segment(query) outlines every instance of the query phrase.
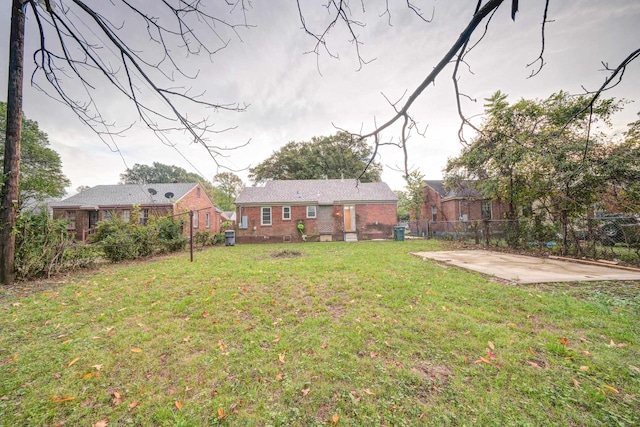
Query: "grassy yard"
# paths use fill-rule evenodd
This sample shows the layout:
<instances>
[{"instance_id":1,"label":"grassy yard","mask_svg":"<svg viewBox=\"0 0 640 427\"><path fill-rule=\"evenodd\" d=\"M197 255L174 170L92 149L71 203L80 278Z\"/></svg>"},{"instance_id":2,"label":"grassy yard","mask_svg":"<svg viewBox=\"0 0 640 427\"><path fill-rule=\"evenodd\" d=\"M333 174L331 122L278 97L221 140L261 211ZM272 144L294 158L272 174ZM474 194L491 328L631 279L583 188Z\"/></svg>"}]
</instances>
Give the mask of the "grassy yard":
<instances>
[{"instance_id":1,"label":"grassy yard","mask_svg":"<svg viewBox=\"0 0 640 427\"><path fill-rule=\"evenodd\" d=\"M399 242L323 243L219 247L196 253L194 264L188 262L188 253L125 265L110 265L91 272L0 291L0 426L96 425L241 426L379 425L586 426L640 424L640 283L561 284L525 287L495 283L480 275L409 256L409 252L442 249L433 241Z\"/></svg>"}]
</instances>

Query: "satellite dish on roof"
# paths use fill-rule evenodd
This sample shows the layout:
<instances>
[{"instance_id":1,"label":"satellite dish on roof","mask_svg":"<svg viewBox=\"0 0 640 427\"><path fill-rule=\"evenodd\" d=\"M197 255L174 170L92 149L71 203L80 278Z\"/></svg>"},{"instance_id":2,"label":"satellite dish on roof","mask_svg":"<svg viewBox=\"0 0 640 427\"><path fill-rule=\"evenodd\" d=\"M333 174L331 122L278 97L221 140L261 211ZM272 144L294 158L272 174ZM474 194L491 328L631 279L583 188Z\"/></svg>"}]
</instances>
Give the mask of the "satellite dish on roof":
<instances>
[{"instance_id":1,"label":"satellite dish on roof","mask_svg":"<svg viewBox=\"0 0 640 427\"><path fill-rule=\"evenodd\" d=\"M166 192L164 196L168 199L172 199L174 196L175 195L171 192Z\"/></svg>"},{"instance_id":2,"label":"satellite dish on roof","mask_svg":"<svg viewBox=\"0 0 640 427\"><path fill-rule=\"evenodd\" d=\"M157 193L157 191L156 190L152 188L148 188L148 192L152 195L156 195Z\"/></svg>"}]
</instances>

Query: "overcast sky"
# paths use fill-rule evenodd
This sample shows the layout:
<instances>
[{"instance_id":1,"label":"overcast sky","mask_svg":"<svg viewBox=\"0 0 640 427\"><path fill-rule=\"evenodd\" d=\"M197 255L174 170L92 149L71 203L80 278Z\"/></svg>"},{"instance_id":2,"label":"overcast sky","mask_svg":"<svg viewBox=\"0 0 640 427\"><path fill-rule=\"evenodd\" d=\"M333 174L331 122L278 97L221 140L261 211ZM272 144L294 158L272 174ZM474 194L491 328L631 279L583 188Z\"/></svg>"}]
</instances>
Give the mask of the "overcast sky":
<instances>
[{"instance_id":1,"label":"overcast sky","mask_svg":"<svg viewBox=\"0 0 640 427\"><path fill-rule=\"evenodd\" d=\"M304 53L314 48L314 41L302 29L295 0L254 1L246 16L251 28L239 28L240 39L230 34L222 36L231 41L226 49L209 58L185 58L183 65L199 73L195 80L188 83L196 94L205 91L205 98L218 103L238 102L250 105L243 113L189 110L189 116L210 117L218 129L238 128L215 136L211 143L231 147L252 140L248 146L234 151L221 163L235 170L258 164L289 141L309 141L311 137L334 134L337 126L352 131L367 130L391 117L392 110L382 94L395 101L418 85L454 42L471 16L476 1L437 2L413 0L428 17L435 10L432 23L425 23L406 9L406 3L398 1L390 17L383 15L385 1L365 0L366 10L361 18L367 25L359 30L362 57L372 61L359 69L356 53L343 30L337 26L328 39L330 48L340 59ZM461 74L460 89L478 102L465 101L464 110L470 116L481 112L483 100L497 90L509 94L511 103L521 98L545 98L561 89L576 94L598 88L606 76L601 61L614 66L640 46L640 3L636 0L551 0L546 34L545 67L535 78L527 79L532 68L525 66L538 56L544 1L520 2L520 11L513 22L506 2L495 16L484 40L467 58L468 67ZM51 146L62 156L63 171L71 180L70 194L80 185L116 184L126 165L160 163L177 165L211 179L218 169L203 147L190 143L183 135L170 135L175 148L164 145L138 123L114 142L105 144L67 109L30 86L29 79L33 70L32 56L37 44L32 18L28 23L25 57L24 113L49 135ZM426 131L425 137L414 135L409 144L410 165L430 179L440 179L448 157L456 156L461 148L457 135L459 124L449 66L413 105L412 115ZM640 61L627 68L623 82L606 95L631 101L613 120L612 134L621 133L640 111ZM122 126L136 121L134 111L105 84L96 78L99 90L96 96L102 112ZM0 0L0 99L6 102L10 0ZM385 148L379 160L385 167L382 178L395 190L403 187L402 174L394 169L403 163L399 149ZM302 0L307 23L319 31L327 17L322 0ZM133 36L142 50L149 39L129 15L121 15L126 37ZM241 21L241 14L224 15L230 21ZM246 170L237 173L248 183ZM355 8L361 8L359 0L351 2ZM389 131L386 139L397 136Z\"/></svg>"}]
</instances>

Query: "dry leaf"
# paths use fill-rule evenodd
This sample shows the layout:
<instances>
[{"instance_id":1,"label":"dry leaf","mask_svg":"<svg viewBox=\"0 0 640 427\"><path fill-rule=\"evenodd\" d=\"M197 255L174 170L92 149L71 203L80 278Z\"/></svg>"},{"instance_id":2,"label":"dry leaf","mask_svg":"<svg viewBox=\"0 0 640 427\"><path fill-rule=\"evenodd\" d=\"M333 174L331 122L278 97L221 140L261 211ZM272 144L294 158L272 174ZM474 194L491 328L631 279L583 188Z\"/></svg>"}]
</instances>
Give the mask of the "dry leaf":
<instances>
[{"instance_id":1,"label":"dry leaf","mask_svg":"<svg viewBox=\"0 0 640 427\"><path fill-rule=\"evenodd\" d=\"M311 390L308 388L304 389L302 389L302 392L304 398L309 392Z\"/></svg>"},{"instance_id":2,"label":"dry leaf","mask_svg":"<svg viewBox=\"0 0 640 427\"><path fill-rule=\"evenodd\" d=\"M572 381L575 387L577 388L581 388L580 385L580 383L574 378L573 377Z\"/></svg>"},{"instance_id":3,"label":"dry leaf","mask_svg":"<svg viewBox=\"0 0 640 427\"><path fill-rule=\"evenodd\" d=\"M278 380L283 380L283 376L282 373L279 373L274 377Z\"/></svg>"},{"instance_id":4,"label":"dry leaf","mask_svg":"<svg viewBox=\"0 0 640 427\"><path fill-rule=\"evenodd\" d=\"M106 427L108 424L108 419L104 419L99 421L94 424L92 424L92 427Z\"/></svg>"},{"instance_id":5,"label":"dry leaf","mask_svg":"<svg viewBox=\"0 0 640 427\"><path fill-rule=\"evenodd\" d=\"M474 361L475 364L482 363L492 364L492 362L488 359L484 357L480 357L480 358Z\"/></svg>"},{"instance_id":6,"label":"dry leaf","mask_svg":"<svg viewBox=\"0 0 640 427\"><path fill-rule=\"evenodd\" d=\"M566 346L567 345L569 345L569 342L567 338L565 337L563 337L558 341L562 344Z\"/></svg>"},{"instance_id":7,"label":"dry leaf","mask_svg":"<svg viewBox=\"0 0 640 427\"><path fill-rule=\"evenodd\" d=\"M391 346L388 341L384 341L384 343L387 347L391 348Z\"/></svg>"},{"instance_id":8,"label":"dry leaf","mask_svg":"<svg viewBox=\"0 0 640 427\"><path fill-rule=\"evenodd\" d=\"M445 311L451 311L450 308L445 307L447 306L442 306L442 310Z\"/></svg>"},{"instance_id":9,"label":"dry leaf","mask_svg":"<svg viewBox=\"0 0 640 427\"><path fill-rule=\"evenodd\" d=\"M209 317L209 313L210 312L206 311L202 313L202 317L205 318Z\"/></svg>"},{"instance_id":10,"label":"dry leaf","mask_svg":"<svg viewBox=\"0 0 640 427\"><path fill-rule=\"evenodd\" d=\"M219 340L218 343L219 347L221 351L223 351L228 347L224 344L223 340Z\"/></svg>"},{"instance_id":11,"label":"dry leaf","mask_svg":"<svg viewBox=\"0 0 640 427\"><path fill-rule=\"evenodd\" d=\"M89 373L88 373L82 376L81 379L88 379L94 376L96 374L92 372L91 372Z\"/></svg>"},{"instance_id":12,"label":"dry leaf","mask_svg":"<svg viewBox=\"0 0 640 427\"><path fill-rule=\"evenodd\" d=\"M62 397L52 396L51 399L52 401L57 403L62 402L73 400L76 398L73 396L66 396Z\"/></svg>"},{"instance_id":13,"label":"dry leaf","mask_svg":"<svg viewBox=\"0 0 640 427\"><path fill-rule=\"evenodd\" d=\"M75 358L75 359L70 362L69 361L68 367L70 367L74 364L80 360L80 358Z\"/></svg>"},{"instance_id":14,"label":"dry leaf","mask_svg":"<svg viewBox=\"0 0 640 427\"><path fill-rule=\"evenodd\" d=\"M629 368L633 371L640 374L640 368L637 367L632 365L629 365Z\"/></svg>"},{"instance_id":15,"label":"dry leaf","mask_svg":"<svg viewBox=\"0 0 640 427\"><path fill-rule=\"evenodd\" d=\"M279 360L281 363L285 363L285 353L281 353L279 356Z\"/></svg>"},{"instance_id":16,"label":"dry leaf","mask_svg":"<svg viewBox=\"0 0 640 427\"><path fill-rule=\"evenodd\" d=\"M535 368L537 369L541 369L540 365L537 363L536 362L527 360L527 362L530 366Z\"/></svg>"},{"instance_id":17,"label":"dry leaf","mask_svg":"<svg viewBox=\"0 0 640 427\"><path fill-rule=\"evenodd\" d=\"M102 364L98 364L90 366L94 368L98 371L100 371L102 369L104 365Z\"/></svg>"},{"instance_id":18,"label":"dry leaf","mask_svg":"<svg viewBox=\"0 0 640 427\"><path fill-rule=\"evenodd\" d=\"M495 353L494 353L489 349L487 349L487 353L488 355L491 359L495 359Z\"/></svg>"},{"instance_id":19,"label":"dry leaf","mask_svg":"<svg viewBox=\"0 0 640 427\"><path fill-rule=\"evenodd\" d=\"M464 335L469 335L470 334L470 330L468 330L464 332Z\"/></svg>"},{"instance_id":20,"label":"dry leaf","mask_svg":"<svg viewBox=\"0 0 640 427\"><path fill-rule=\"evenodd\" d=\"M331 422L335 425L338 423L339 419L339 415L337 413L332 416Z\"/></svg>"},{"instance_id":21,"label":"dry leaf","mask_svg":"<svg viewBox=\"0 0 640 427\"><path fill-rule=\"evenodd\" d=\"M325 349L327 348L327 344L328 343L324 342L321 344L321 348Z\"/></svg>"},{"instance_id":22,"label":"dry leaf","mask_svg":"<svg viewBox=\"0 0 640 427\"><path fill-rule=\"evenodd\" d=\"M174 403L175 407L179 410L183 409L182 408L182 403L178 400L177 399Z\"/></svg>"},{"instance_id":23,"label":"dry leaf","mask_svg":"<svg viewBox=\"0 0 640 427\"><path fill-rule=\"evenodd\" d=\"M140 348L131 348L131 351L135 353L141 353L142 351L142 349Z\"/></svg>"},{"instance_id":24,"label":"dry leaf","mask_svg":"<svg viewBox=\"0 0 640 427\"><path fill-rule=\"evenodd\" d=\"M621 393L615 388L611 386L606 385L602 386L616 393L617 394Z\"/></svg>"},{"instance_id":25,"label":"dry leaf","mask_svg":"<svg viewBox=\"0 0 640 427\"><path fill-rule=\"evenodd\" d=\"M221 420L226 418L227 416L222 408L218 408L217 412L218 414L218 418Z\"/></svg>"},{"instance_id":26,"label":"dry leaf","mask_svg":"<svg viewBox=\"0 0 640 427\"><path fill-rule=\"evenodd\" d=\"M276 334L274 339L273 342L279 342L280 338L279 335Z\"/></svg>"},{"instance_id":27,"label":"dry leaf","mask_svg":"<svg viewBox=\"0 0 640 427\"><path fill-rule=\"evenodd\" d=\"M138 404L138 400L135 400L129 405L128 410L130 411L135 408Z\"/></svg>"},{"instance_id":28,"label":"dry leaf","mask_svg":"<svg viewBox=\"0 0 640 427\"><path fill-rule=\"evenodd\" d=\"M589 357L591 357L591 355L589 351L583 350L582 349L581 353L586 356Z\"/></svg>"},{"instance_id":29,"label":"dry leaf","mask_svg":"<svg viewBox=\"0 0 640 427\"><path fill-rule=\"evenodd\" d=\"M495 350L495 348L494 344L490 341L488 341L488 345L491 350Z\"/></svg>"},{"instance_id":30,"label":"dry leaf","mask_svg":"<svg viewBox=\"0 0 640 427\"><path fill-rule=\"evenodd\" d=\"M584 372L589 370L589 367L587 366L583 366L585 365L581 366L580 365L579 370Z\"/></svg>"},{"instance_id":31,"label":"dry leaf","mask_svg":"<svg viewBox=\"0 0 640 427\"><path fill-rule=\"evenodd\" d=\"M364 389L363 392L368 395L372 395L373 393L369 390L371 389L366 388L368 389Z\"/></svg>"},{"instance_id":32,"label":"dry leaf","mask_svg":"<svg viewBox=\"0 0 640 427\"><path fill-rule=\"evenodd\" d=\"M113 399L112 403L116 406L122 403L122 398L119 392L115 391L114 390L113 395L114 399Z\"/></svg>"}]
</instances>

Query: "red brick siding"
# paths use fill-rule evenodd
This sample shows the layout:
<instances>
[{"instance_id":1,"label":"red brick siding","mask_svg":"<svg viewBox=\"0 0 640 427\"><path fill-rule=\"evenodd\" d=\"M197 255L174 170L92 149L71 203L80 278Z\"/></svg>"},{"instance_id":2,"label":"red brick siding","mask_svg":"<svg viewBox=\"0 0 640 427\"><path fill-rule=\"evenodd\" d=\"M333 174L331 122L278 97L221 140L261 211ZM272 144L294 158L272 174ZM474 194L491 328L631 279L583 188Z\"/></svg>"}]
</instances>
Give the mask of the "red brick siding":
<instances>
[{"instance_id":1,"label":"red brick siding","mask_svg":"<svg viewBox=\"0 0 640 427\"><path fill-rule=\"evenodd\" d=\"M236 228L236 237L239 242L251 243L264 242L271 242L275 243L284 241L301 242L303 238L297 228L299 222L304 223L304 233L308 236L308 240L319 240L317 218L306 218L306 206L291 206L291 220L282 220L282 205L273 205L271 209L272 225L261 225L261 206L251 206L237 207L237 220L239 225L244 215L248 217L248 229L242 229ZM356 225L359 239L385 238L391 236L393 228L397 222L397 207L395 203L387 204L371 204L355 205ZM344 236L343 211L343 205L333 205L333 240L343 240Z\"/></svg>"},{"instance_id":2,"label":"red brick siding","mask_svg":"<svg viewBox=\"0 0 640 427\"><path fill-rule=\"evenodd\" d=\"M190 216L186 213L192 210L198 211L198 226L194 228L194 233L200 231L207 231L213 234L220 233L221 216L212 203L201 186L197 185L174 204L173 211L173 215L185 214L175 217L178 219L184 219L187 225L184 228L184 233L188 235L189 231L188 225ZM206 228L206 216L207 212L210 216L210 227Z\"/></svg>"}]
</instances>

